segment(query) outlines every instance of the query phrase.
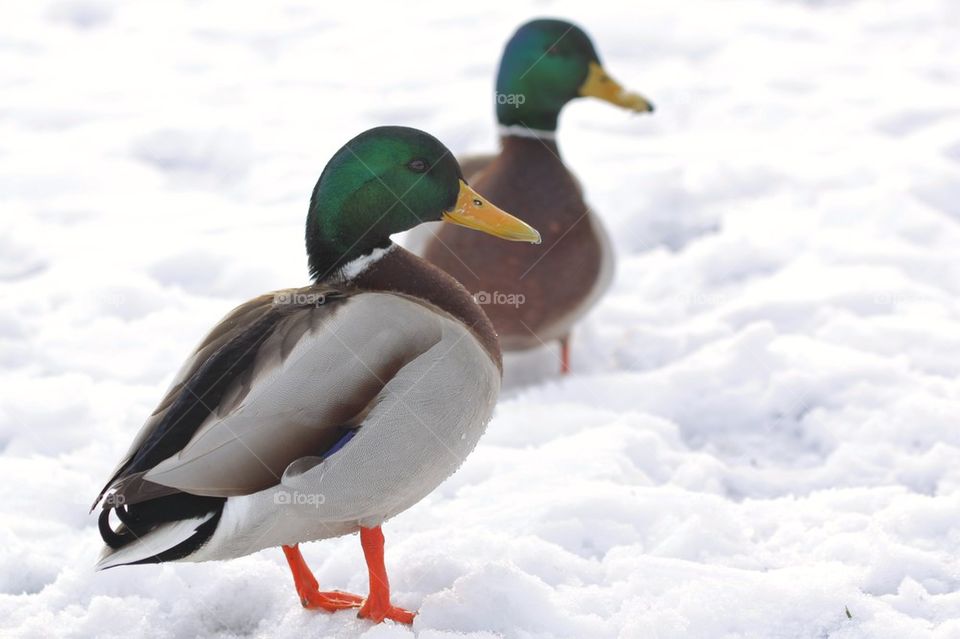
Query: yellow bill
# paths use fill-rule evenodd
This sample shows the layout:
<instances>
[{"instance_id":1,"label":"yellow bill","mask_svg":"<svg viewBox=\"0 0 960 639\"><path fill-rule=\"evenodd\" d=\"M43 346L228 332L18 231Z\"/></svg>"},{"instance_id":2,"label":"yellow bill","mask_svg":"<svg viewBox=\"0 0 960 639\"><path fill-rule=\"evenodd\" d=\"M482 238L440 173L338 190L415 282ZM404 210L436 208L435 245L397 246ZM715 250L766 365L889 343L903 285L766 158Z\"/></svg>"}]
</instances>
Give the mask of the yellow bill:
<instances>
[{"instance_id":1,"label":"yellow bill","mask_svg":"<svg viewBox=\"0 0 960 639\"><path fill-rule=\"evenodd\" d=\"M655 110L651 102L639 94L627 91L617 82L607 74L598 62L590 62L587 79L579 88L579 95L594 97L631 110L637 112L651 112Z\"/></svg>"},{"instance_id":2,"label":"yellow bill","mask_svg":"<svg viewBox=\"0 0 960 639\"><path fill-rule=\"evenodd\" d=\"M451 223L487 233L500 238L513 241L524 241L536 244L541 243L541 237L538 231L519 219L493 205L487 201L461 180L459 193L457 201L453 208L443 213L442 221Z\"/></svg>"}]
</instances>

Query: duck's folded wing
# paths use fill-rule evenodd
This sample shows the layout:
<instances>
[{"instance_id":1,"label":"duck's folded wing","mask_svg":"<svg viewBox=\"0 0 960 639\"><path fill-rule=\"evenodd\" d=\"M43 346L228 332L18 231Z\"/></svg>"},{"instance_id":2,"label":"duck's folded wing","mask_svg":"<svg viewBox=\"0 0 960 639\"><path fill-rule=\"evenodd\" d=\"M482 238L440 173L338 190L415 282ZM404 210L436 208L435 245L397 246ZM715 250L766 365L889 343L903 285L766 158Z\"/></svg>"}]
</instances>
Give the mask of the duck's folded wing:
<instances>
[{"instance_id":1,"label":"duck's folded wing","mask_svg":"<svg viewBox=\"0 0 960 639\"><path fill-rule=\"evenodd\" d=\"M422 305L389 294L365 293L360 295L328 297L324 304L275 304L271 300L239 308L216 327L201 347L136 440L128 458L105 489L114 503L132 504L178 491L207 496L228 496L252 493L277 484L287 466L300 457L325 455L343 439L345 431L358 426L384 386L400 368L436 343L441 337L440 323L423 320L430 313Z\"/></svg>"}]
</instances>

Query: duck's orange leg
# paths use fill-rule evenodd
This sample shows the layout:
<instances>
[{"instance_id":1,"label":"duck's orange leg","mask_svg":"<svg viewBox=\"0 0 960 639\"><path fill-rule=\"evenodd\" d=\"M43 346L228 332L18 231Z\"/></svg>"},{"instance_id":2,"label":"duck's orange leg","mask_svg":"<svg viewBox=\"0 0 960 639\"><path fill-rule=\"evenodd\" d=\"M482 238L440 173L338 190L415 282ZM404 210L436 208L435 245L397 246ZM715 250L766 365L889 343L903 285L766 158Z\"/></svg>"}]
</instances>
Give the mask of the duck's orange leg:
<instances>
[{"instance_id":1,"label":"duck's orange leg","mask_svg":"<svg viewBox=\"0 0 960 639\"><path fill-rule=\"evenodd\" d=\"M561 355L561 374L565 375L570 372L570 350L569 348L570 336L566 335L560 339Z\"/></svg>"},{"instance_id":2,"label":"duck's orange leg","mask_svg":"<svg viewBox=\"0 0 960 639\"><path fill-rule=\"evenodd\" d=\"M363 598L357 595L340 591L322 592L318 590L318 582L310 570L300 552L298 546L282 546L284 553L293 576L294 582L302 604L305 608L312 609L320 608L329 612L351 608L357 608L361 606Z\"/></svg>"},{"instance_id":3,"label":"duck's orange leg","mask_svg":"<svg viewBox=\"0 0 960 639\"><path fill-rule=\"evenodd\" d=\"M385 619L389 619L406 624L412 624L415 613L393 606L390 601L390 592L388 579L384 561L384 538L381 528L379 526L372 528L360 528L360 534L361 542L368 568L370 585L370 591L357 616L379 622Z\"/></svg>"}]
</instances>

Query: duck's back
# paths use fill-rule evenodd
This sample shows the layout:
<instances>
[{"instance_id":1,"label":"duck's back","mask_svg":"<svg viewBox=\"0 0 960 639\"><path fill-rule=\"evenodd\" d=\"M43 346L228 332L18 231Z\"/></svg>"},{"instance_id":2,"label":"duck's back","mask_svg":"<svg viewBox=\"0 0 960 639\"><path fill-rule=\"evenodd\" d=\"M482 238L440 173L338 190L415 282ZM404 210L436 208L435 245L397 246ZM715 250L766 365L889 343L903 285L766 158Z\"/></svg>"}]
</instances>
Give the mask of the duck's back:
<instances>
[{"instance_id":1,"label":"duck's back","mask_svg":"<svg viewBox=\"0 0 960 639\"><path fill-rule=\"evenodd\" d=\"M504 139L502 152L474 179L474 186L498 206L514 212L540 231L543 242L538 246L505 243L450 225L444 225L424 249L424 257L453 276L477 297L492 322L505 349L514 350L534 347L567 334L574 321L588 308L604 279L605 248L602 231L584 201L576 180L559 158L554 144L546 140L511 136Z\"/></svg>"}]
</instances>

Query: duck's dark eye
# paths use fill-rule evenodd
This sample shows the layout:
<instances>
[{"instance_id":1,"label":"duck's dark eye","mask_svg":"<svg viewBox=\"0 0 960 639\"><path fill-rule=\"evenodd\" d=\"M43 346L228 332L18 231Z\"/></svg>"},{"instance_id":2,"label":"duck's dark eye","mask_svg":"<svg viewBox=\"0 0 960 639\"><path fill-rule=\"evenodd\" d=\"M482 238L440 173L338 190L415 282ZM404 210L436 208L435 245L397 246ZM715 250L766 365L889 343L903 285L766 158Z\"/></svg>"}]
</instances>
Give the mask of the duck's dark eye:
<instances>
[{"instance_id":1,"label":"duck's dark eye","mask_svg":"<svg viewBox=\"0 0 960 639\"><path fill-rule=\"evenodd\" d=\"M420 173L425 172L428 168L428 164L425 160L421 159L415 159L410 161L407 165L409 169L415 172Z\"/></svg>"},{"instance_id":2,"label":"duck's dark eye","mask_svg":"<svg viewBox=\"0 0 960 639\"><path fill-rule=\"evenodd\" d=\"M473 201L473 205L477 207L481 207L483 204L483 202L482 201L478 199L474 199Z\"/></svg>"}]
</instances>

